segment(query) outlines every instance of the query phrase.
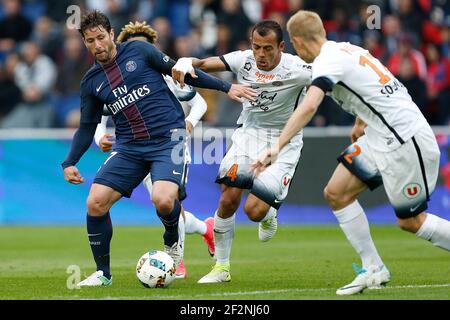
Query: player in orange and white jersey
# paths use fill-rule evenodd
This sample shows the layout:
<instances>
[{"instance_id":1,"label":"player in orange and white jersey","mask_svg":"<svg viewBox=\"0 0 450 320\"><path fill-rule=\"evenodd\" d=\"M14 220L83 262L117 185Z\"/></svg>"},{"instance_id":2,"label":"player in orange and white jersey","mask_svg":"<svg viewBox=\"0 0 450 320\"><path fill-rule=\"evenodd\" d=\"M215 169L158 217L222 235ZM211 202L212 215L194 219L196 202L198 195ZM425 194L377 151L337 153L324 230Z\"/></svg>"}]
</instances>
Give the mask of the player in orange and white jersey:
<instances>
[{"instance_id":1,"label":"player in orange and white jersey","mask_svg":"<svg viewBox=\"0 0 450 320\"><path fill-rule=\"evenodd\" d=\"M376 59L365 50L352 44L327 41L324 27L320 18L315 12L299 11L288 21L288 31L295 50L304 60L313 64L312 84L307 94L284 128L277 145L263 152L253 166L256 172L260 172L277 158L279 152L312 118L325 95L329 94L344 110L356 116L356 121L351 133L352 143L338 158L339 163L324 191L325 198L336 216L343 231L354 248L361 257L363 268L355 268L357 275L353 282L337 290L337 294L346 295L361 292L365 289L378 287L390 281L390 273L380 257L372 240L367 218L356 197L368 188L373 189L383 184L390 202L394 208L398 223L402 229L413 233L439 247L450 250L450 222L426 211L429 198L435 187L438 174L440 152L433 131L403 85Z\"/></svg>"},{"instance_id":2,"label":"player in orange and white jersey","mask_svg":"<svg viewBox=\"0 0 450 320\"><path fill-rule=\"evenodd\" d=\"M303 142L302 132L298 132L281 154L277 162L265 172L255 178L249 167L262 151L276 141L283 127L291 115L302 96L305 87L311 83L311 66L297 56L282 52L284 48L281 26L274 21L265 20L258 23L253 27L251 39L252 50L236 51L217 57L209 57L205 59L181 58L172 69L172 77L182 83L184 76L193 66L207 72L224 71L233 72L237 77L238 83L250 86L257 91L258 96L253 100L243 100L243 109L237 123L240 127L233 133L231 146L221 162L216 182L221 184L222 192L215 215L214 234L217 261L212 271L200 279L199 283L227 282L231 280L230 269L230 261L232 242L234 238L235 216L245 188L251 191L245 202L244 211L251 220L259 223L258 235L260 240L264 242L269 240L275 235L277 228L277 212L288 193L289 186L300 158Z\"/></svg>"}]
</instances>

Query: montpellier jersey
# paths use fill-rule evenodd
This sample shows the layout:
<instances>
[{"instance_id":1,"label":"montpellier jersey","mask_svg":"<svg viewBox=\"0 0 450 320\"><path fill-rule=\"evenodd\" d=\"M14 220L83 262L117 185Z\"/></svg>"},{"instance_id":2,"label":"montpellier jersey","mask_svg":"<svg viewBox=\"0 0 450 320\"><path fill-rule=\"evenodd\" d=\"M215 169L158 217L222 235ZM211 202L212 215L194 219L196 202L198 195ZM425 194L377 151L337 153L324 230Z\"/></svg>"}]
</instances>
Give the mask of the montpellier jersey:
<instances>
[{"instance_id":1,"label":"montpellier jersey","mask_svg":"<svg viewBox=\"0 0 450 320\"><path fill-rule=\"evenodd\" d=\"M347 42L341 42L327 41L322 47L320 53L313 62L313 84L321 82L331 91L332 98L346 111L358 117L368 125L365 131L370 146L379 151L386 152L395 149L413 136L422 126L426 124L426 120L417 106L412 100L403 84L395 78L381 62L372 56L368 51Z\"/></svg>"},{"instance_id":2,"label":"montpellier jersey","mask_svg":"<svg viewBox=\"0 0 450 320\"><path fill-rule=\"evenodd\" d=\"M228 70L236 74L239 83L250 85L257 91L258 95L255 102L246 100L243 104L243 110L237 122L245 128L257 128L282 130L292 114L299 101L303 88L311 83L311 66L298 57L287 53L283 53L279 64L272 71L263 71L258 69L253 53L250 49L245 51L235 51L220 57Z\"/></svg>"}]
</instances>

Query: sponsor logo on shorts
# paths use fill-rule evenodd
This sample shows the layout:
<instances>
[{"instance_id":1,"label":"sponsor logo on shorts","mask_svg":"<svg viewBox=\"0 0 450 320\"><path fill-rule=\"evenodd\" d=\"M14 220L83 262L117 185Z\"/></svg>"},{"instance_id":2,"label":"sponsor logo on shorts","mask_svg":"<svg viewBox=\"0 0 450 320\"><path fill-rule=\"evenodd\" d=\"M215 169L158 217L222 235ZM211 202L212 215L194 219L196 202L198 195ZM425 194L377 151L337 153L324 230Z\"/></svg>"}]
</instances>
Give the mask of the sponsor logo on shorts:
<instances>
[{"instance_id":1,"label":"sponsor logo on shorts","mask_svg":"<svg viewBox=\"0 0 450 320\"><path fill-rule=\"evenodd\" d=\"M411 199L415 198L421 194L421 188L420 184L416 183L410 183L403 188L403 194L404 194L406 198Z\"/></svg>"},{"instance_id":2,"label":"sponsor logo on shorts","mask_svg":"<svg viewBox=\"0 0 450 320\"><path fill-rule=\"evenodd\" d=\"M282 184L283 188L287 187L289 184L292 178L289 174L285 174L282 178Z\"/></svg>"},{"instance_id":3,"label":"sponsor logo on shorts","mask_svg":"<svg viewBox=\"0 0 450 320\"><path fill-rule=\"evenodd\" d=\"M410 207L410 212L413 212L417 210L421 204L420 202L419 204L411 208Z\"/></svg>"}]
</instances>

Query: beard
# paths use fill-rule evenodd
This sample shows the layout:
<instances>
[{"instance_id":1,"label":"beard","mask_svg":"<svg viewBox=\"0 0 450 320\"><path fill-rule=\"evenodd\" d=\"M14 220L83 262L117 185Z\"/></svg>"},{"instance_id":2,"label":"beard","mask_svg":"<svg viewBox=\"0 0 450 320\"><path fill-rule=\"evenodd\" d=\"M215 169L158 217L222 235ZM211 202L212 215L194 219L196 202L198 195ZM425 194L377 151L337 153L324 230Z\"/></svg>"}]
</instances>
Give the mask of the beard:
<instances>
[{"instance_id":1,"label":"beard","mask_svg":"<svg viewBox=\"0 0 450 320\"><path fill-rule=\"evenodd\" d=\"M112 59L112 53L114 46L113 44L110 44L104 51L99 54L96 54L96 60L100 63L104 64L109 63Z\"/></svg>"}]
</instances>

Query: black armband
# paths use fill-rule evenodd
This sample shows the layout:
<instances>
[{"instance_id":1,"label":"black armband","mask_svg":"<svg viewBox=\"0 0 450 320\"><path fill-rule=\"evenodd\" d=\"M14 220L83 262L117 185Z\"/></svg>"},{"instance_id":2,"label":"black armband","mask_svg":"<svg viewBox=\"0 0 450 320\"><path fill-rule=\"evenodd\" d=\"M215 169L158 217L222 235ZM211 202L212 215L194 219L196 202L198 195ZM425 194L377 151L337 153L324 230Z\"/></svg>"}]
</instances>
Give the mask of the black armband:
<instances>
[{"instance_id":1,"label":"black armband","mask_svg":"<svg viewBox=\"0 0 450 320\"><path fill-rule=\"evenodd\" d=\"M319 77L312 81L311 86L315 86L319 88L324 91L324 93L331 91L334 85L334 84L329 78L325 77L321 76L323 77Z\"/></svg>"}]
</instances>

